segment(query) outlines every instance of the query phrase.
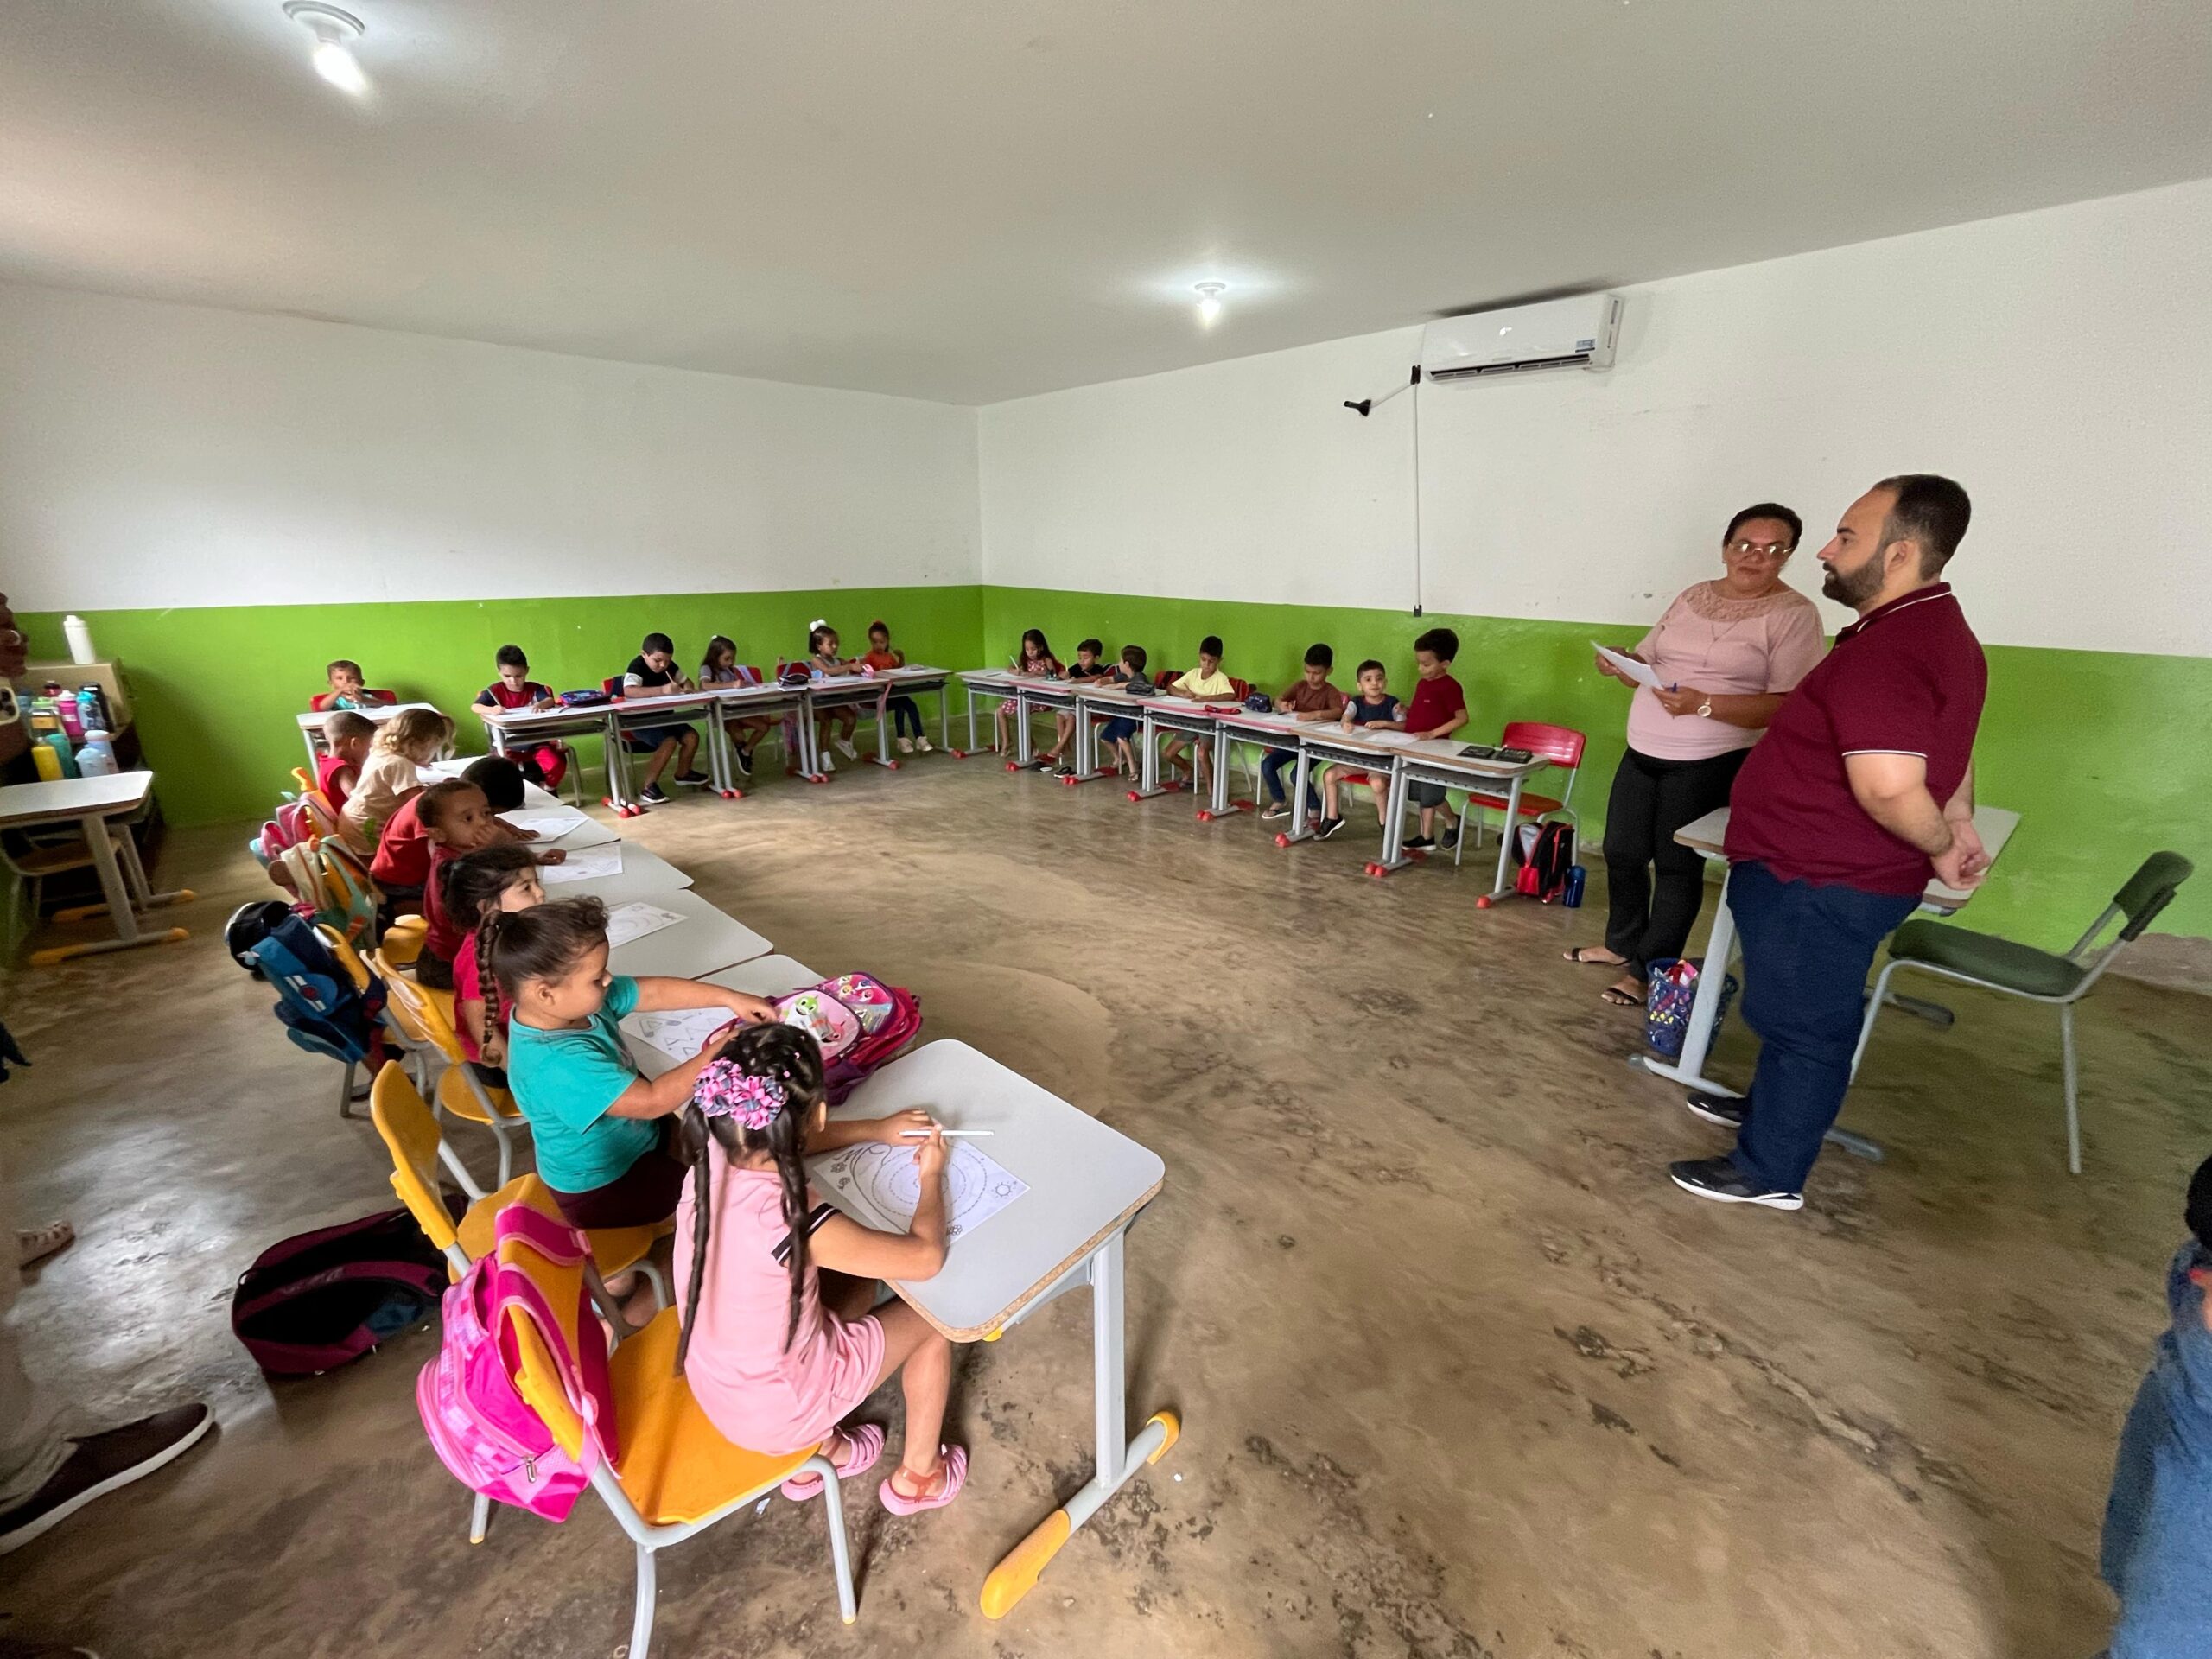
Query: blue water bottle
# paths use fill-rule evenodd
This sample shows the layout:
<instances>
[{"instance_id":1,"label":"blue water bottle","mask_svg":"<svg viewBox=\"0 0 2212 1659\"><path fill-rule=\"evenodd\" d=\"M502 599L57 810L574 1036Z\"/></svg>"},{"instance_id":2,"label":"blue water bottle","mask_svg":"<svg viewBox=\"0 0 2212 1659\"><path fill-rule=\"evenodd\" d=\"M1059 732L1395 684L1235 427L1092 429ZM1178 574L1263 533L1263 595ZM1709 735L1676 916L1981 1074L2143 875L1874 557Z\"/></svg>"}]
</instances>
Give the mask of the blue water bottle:
<instances>
[{"instance_id":1,"label":"blue water bottle","mask_svg":"<svg viewBox=\"0 0 2212 1659\"><path fill-rule=\"evenodd\" d=\"M1585 867L1580 864L1571 866L1565 880L1561 902L1566 908L1580 908L1583 900L1586 872Z\"/></svg>"}]
</instances>

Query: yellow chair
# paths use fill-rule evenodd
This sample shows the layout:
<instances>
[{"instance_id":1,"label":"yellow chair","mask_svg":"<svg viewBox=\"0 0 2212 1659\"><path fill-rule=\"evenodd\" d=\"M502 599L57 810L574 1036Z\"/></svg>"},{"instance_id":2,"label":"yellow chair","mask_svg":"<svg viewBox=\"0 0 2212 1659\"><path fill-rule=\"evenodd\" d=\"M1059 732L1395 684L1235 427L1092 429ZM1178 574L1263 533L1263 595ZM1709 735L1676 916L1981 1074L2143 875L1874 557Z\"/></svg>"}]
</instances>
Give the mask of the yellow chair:
<instances>
[{"instance_id":1,"label":"yellow chair","mask_svg":"<svg viewBox=\"0 0 2212 1659\"><path fill-rule=\"evenodd\" d=\"M301 795L300 799L317 841L339 839L340 834L337 810L320 789L309 788Z\"/></svg>"},{"instance_id":2,"label":"yellow chair","mask_svg":"<svg viewBox=\"0 0 2212 1659\"><path fill-rule=\"evenodd\" d=\"M315 925L319 936L349 976L356 992L366 992L372 976L370 969L351 944L335 928L327 923L319 922ZM340 1096L340 1116L351 1119L350 1104L359 1096L354 1084L359 1066L352 1061L346 1065ZM387 1032L392 1029L388 1014L385 1021ZM301 849L288 849L288 855Z\"/></svg>"},{"instance_id":3,"label":"yellow chair","mask_svg":"<svg viewBox=\"0 0 2212 1659\"><path fill-rule=\"evenodd\" d=\"M306 767L296 767L289 769L297 786L299 798L303 799L311 792L317 791L319 787L316 779Z\"/></svg>"},{"instance_id":4,"label":"yellow chair","mask_svg":"<svg viewBox=\"0 0 2212 1659\"><path fill-rule=\"evenodd\" d=\"M633 1624L627 1652L632 1659L646 1659L657 1600L655 1554L771 1494L784 1481L804 1470L820 1476L842 1618L851 1624L856 1614L838 1475L821 1450L779 1456L764 1455L733 1445L708 1421L675 1368L679 1316L669 1308L612 1351L609 1366L617 1462L599 1459L590 1481L635 1548L637 1580ZM529 1319L511 1318L518 1392L564 1451L581 1458L588 1429L570 1404L572 1382ZM571 1353L588 1333L572 1329L581 1268L550 1264L526 1244L511 1238L500 1249L499 1262L530 1276L559 1318Z\"/></svg>"},{"instance_id":5,"label":"yellow chair","mask_svg":"<svg viewBox=\"0 0 2212 1659\"><path fill-rule=\"evenodd\" d=\"M508 1090L486 1087L466 1062L454 1030L454 994L423 986L397 972L387 952L372 951L369 957L386 985L387 1009L397 1023L404 1040L423 1060L416 1081L442 1112L489 1128L499 1145L499 1185L505 1185L512 1173L512 1159L510 1130L527 1126ZM433 1084L428 1072L433 1058L442 1065Z\"/></svg>"}]
</instances>

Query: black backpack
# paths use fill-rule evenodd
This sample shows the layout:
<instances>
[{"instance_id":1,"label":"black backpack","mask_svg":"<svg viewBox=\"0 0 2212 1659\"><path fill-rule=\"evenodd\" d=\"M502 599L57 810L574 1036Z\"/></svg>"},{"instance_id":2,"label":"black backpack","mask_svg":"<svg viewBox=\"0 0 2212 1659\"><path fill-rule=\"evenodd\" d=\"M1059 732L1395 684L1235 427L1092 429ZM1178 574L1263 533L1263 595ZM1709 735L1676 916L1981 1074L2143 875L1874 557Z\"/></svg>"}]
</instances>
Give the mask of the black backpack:
<instances>
[{"instance_id":1,"label":"black backpack","mask_svg":"<svg viewBox=\"0 0 2212 1659\"><path fill-rule=\"evenodd\" d=\"M1554 820L1537 826L1524 826L1515 838L1514 849L1520 868L1516 877L1516 891L1548 905L1556 901L1563 895L1569 871L1575 862L1576 840L1573 826L1565 820Z\"/></svg>"},{"instance_id":2,"label":"black backpack","mask_svg":"<svg viewBox=\"0 0 2212 1659\"><path fill-rule=\"evenodd\" d=\"M317 1375L359 1358L393 1335L421 1324L436 1313L449 1278L447 1259L404 1210L393 1210L288 1238L264 1251L240 1277L232 1299L232 1330L265 1373L275 1376Z\"/></svg>"}]
</instances>

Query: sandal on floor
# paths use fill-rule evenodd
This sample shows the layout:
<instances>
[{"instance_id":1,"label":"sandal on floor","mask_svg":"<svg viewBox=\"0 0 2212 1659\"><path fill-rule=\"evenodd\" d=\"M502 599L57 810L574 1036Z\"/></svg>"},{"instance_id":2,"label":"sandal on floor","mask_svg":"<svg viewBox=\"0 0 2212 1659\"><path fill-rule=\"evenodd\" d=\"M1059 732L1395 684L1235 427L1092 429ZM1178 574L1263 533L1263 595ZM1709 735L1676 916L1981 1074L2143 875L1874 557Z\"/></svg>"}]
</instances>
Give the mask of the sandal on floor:
<instances>
[{"instance_id":1,"label":"sandal on floor","mask_svg":"<svg viewBox=\"0 0 2212 1659\"><path fill-rule=\"evenodd\" d=\"M1606 947L1578 946L1563 952L1563 959L1577 965L1597 965L1623 967L1626 966L1626 959L1607 962L1586 953Z\"/></svg>"},{"instance_id":2,"label":"sandal on floor","mask_svg":"<svg viewBox=\"0 0 2212 1659\"><path fill-rule=\"evenodd\" d=\"M1645 1001L1616 986L1606 986L1600 993L1601 1000L1613 1006L1623 1007L1643 1007Z\"/></svg>"},{"instance_id":3,"label":"sandal on floor","mask_svg":"<svg viewBox=\"0 0 2212 1659\"><path fill-rule=\"evenodd\" d=\"M879 1485L879 1498L884 1508L893 1515L908 1516L950 1505L964 1485L968 1455L963 1447L941 1447L941 1467L931 1484L931 1490L927 1494L910 1497L897 1491L894 1484L899 1470Z\"/></svg>"},{"instance_id":4,"label":"sandal on floor","mask_svg":"<svg viewBox=\"0 0 2212 1659\"><path fill-rule=\"evenodd\" d=\"M25 1268L57 1253L74 1242L76 1236L71 1224L65 1219L32 1229L18 1230L16 1234L19 1268Z\"/></svg>"},{"instance_id":5,"label":"sandal on floor","mask_svg":"<svg viewBox=\"0 0 2212 1659\"><path fill-rule=\"evenodd\" d=\"M879 1425L865 1424L836 1436L844 1441L845 1456L831 1459L841 1480L855 1478L874 1465L885 1446L885 1432ZM798 1474L781 1484L782 1495L798 1503L809 1500L823 1492L824 1483L820 1474L809 1471Z\"/></svg>"}]
</instances>

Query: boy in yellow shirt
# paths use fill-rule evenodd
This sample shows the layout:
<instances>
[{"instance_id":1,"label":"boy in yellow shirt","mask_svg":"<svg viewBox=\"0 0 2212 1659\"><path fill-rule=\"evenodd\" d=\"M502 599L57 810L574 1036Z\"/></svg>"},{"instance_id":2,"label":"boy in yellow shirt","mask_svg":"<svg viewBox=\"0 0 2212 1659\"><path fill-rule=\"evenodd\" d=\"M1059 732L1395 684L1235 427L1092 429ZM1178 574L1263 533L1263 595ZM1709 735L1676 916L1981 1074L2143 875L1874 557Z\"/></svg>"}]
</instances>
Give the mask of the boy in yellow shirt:
<instances>
[{"instance_id":1,"label":"boy in yellow shirt","mask_svg":"<svg viewBox=\"0 0 2212 1659\"><path fill-rule=\"evenodd\" d=\"M1171 694L1198 702L1227 702L1236 700L1235 683L1222 671L1223 643L1217 636L1208 635L1198 643L1198 666L1185 671L1166 688ZM1162 749L1162 760L1171 777L1177 768L1185 765L1181 756L1193 746L1191 734L1179 734L1170 736ZM1205 786L1209 770L1209 752L1207 745L1198 744L1194 751L1193 790Z\"/></svg>"}]
</instances>

